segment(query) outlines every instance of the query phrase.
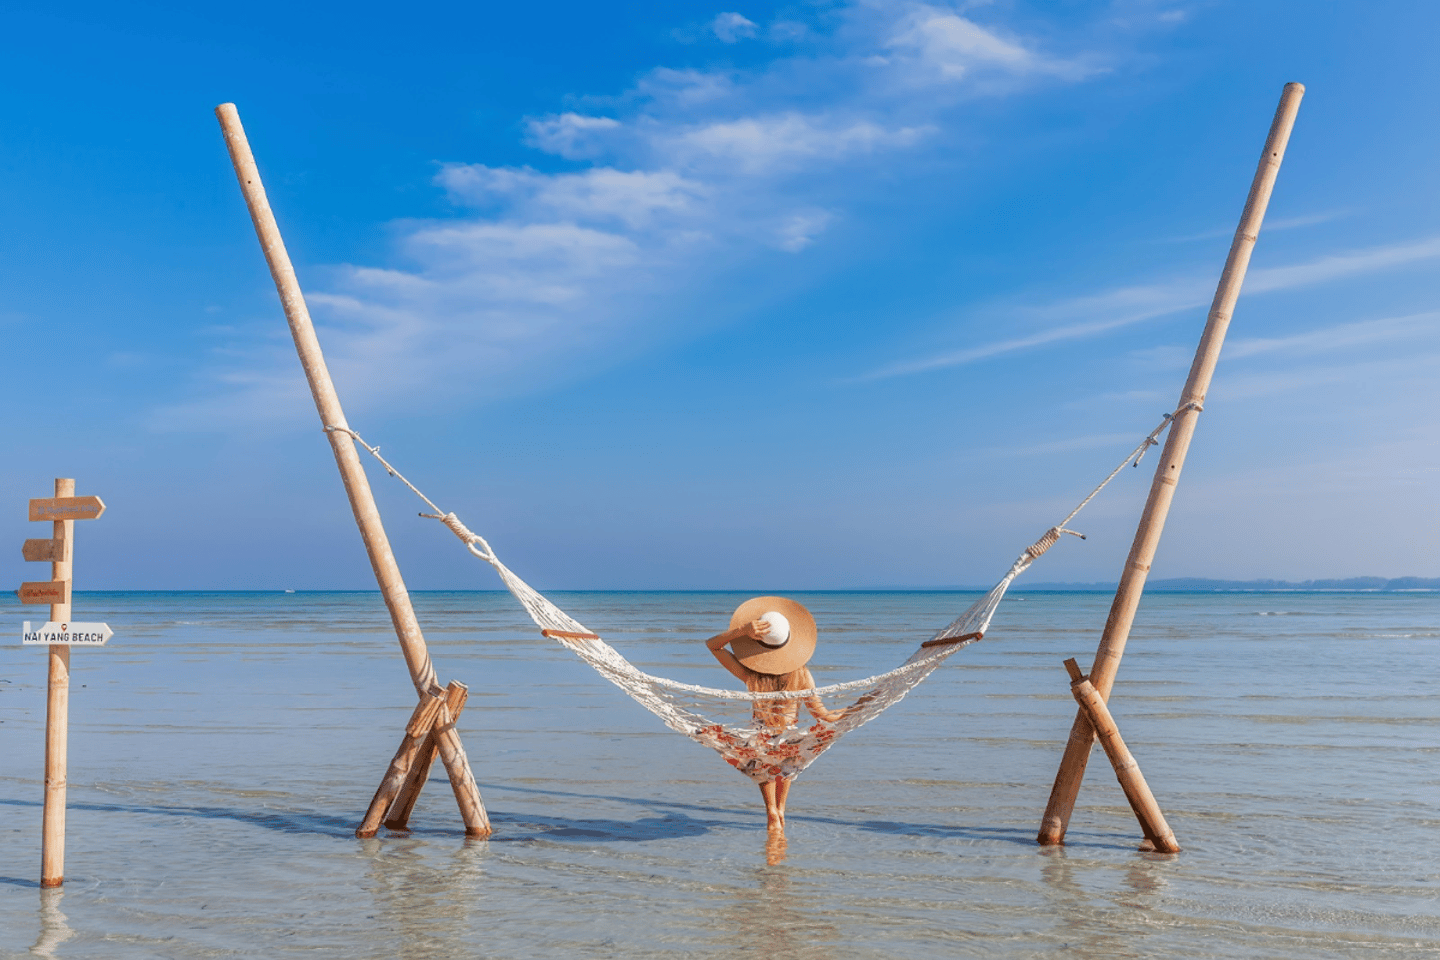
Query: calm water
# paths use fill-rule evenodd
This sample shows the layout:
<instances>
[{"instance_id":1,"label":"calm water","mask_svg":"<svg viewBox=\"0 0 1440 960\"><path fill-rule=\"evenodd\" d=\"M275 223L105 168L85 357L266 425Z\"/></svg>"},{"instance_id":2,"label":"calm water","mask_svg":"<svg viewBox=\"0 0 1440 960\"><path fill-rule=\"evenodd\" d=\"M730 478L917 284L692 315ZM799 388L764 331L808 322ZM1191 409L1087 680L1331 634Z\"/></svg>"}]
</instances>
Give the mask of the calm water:
<instances>
[{"instance_id":1,"label":"calm water","mask_svg":"<svg viewBox=\"0 0 1440 960\"><path fill-rule=\"evenodd\" d=\"M1137 852L1138 829L1102 753L1095 752L1065 848L1039 849L1033 839L1075 710L1062 659L1091 660L1109 601L1103 594L1019 594L1006 601L988 639L956 656L899 705L828 752L794 785L786 849L767 848L758 791L709 751L671 732L569 654L535 634L505 594L419 594L415 599L442 679L468 682L472 694L460 728L497 833L487 842L466 842L447 782L433 778L406 833L357 842L352 832L393 752L415 699L384 610L376 594L79 594L74 616L112 624L110 646L73 651L67 881L61 892L38 890L45 652L18 645L19 622L44 610L8 605L0 680L0 956L127 958L271 957L972 957L1179 958L1440 957L1440 594L1177 594L1146 597L1111 705L1185 852L1171 857ZM572 593L555 598L648 671L726 686L699 641L723 627L740 594ZM972 599L960 593L803 593L822 628L816 675L825 684L889 669Z\"/></svg>"}]
</instances>

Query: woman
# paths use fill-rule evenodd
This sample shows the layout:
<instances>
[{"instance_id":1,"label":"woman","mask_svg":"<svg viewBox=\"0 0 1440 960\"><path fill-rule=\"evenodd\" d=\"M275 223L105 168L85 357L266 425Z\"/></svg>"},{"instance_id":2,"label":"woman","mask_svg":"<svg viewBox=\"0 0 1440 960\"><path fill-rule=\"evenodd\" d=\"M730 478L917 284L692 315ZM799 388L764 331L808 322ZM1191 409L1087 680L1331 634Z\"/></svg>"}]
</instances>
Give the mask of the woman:
<instances>
[{"instance_id":1,"label":"woman","mask_svg":"<svg viewBox=\"0 0 1440 960\"><path fill-rule=\"evenodd\" d=\"M718 661L753 692L800 691L814 690L816 683L806 665L815 649L816 629L813 617L800 603L781 597L757 597L745 602L733 613L729 630L708 640L706 645ZM834 722L845 716L845 710L829 711L817 695L798 699L757 700L752 708L755 721L774 735L797 724L801 699L817 721ZM782 774L759 784L767 815L768 830L783 833L786 801L791 778Z\"/></svg>"}]
</instances>

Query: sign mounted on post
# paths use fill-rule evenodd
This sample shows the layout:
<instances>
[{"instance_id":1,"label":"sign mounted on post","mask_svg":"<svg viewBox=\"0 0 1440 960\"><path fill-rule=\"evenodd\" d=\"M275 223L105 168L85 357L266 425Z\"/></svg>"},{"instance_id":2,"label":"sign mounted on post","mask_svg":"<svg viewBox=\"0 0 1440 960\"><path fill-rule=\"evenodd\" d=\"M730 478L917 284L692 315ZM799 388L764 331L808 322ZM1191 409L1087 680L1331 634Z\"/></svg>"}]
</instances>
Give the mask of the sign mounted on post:
<instances>
[{"instance_id":1,"label":"sign mounted on post","mask_svg":"<svg viewBox=\"0 0 1440 960\"><path fill-rule=\"evenodd\" d=\"M62 562L67 559L65 552L66 541L57 539L28 539L23 542L22 551L24 559L28 562Z\"/></svg>"},{"instance_id":2,"label":"sign mounted on post","mask_svg":"<svg viewBox=\"0 0 1440 960\"><path fill-rule=\"evenodd\" d=\"M41 604L58 605L70 603L70 580L50 581L24 582L16 592L22 604Z\"/></svg>"},{"instance_id":3,"label":"sign mounted on post","mask_svg":"<svg viewBox=\"0 0 1440 960\"><path fill-rule=\"evenodd\" d=\"M29 521L54 521L96 519L104 512L105 506L98 496L85 496L83 497L63 497L32 499L29 502Z\"/></svg>"},{"instance_id":4,"label":"sign mounted on post","mask_svg":"<svg viewBox=\"0 0 1440 960\"><path fill-rule=\"evenodd\" d=\"M99 622L47 622L32 630L32 623L26 620L22 636L22 645L46 645L57 644L80 645L104 645L113 634L107 623Z\"/></svg>"},{"instance_id":5,"label":"sign mounted on post","mask_svg":"<svg viewBox=\"0 0 1440 960\"><path fill-rule=\"evenodd\" d=\"M74 521L99 518L106 505L96 496L76 497L74 479L56 478L53 497L29 500L29 520L52 522L51 538L25 540L22 551L26 562L50 562L51 581L23 583L17 593L22 604L50 604L49 620L36 629L26 620L21 644L47 647L49 671L46 706L44 793L41 850L41 889L62 886L64 870L70 671L70 646L102 646L113 634L106 623L76 623L71 618Z\"/></svg>"}]
</instances>

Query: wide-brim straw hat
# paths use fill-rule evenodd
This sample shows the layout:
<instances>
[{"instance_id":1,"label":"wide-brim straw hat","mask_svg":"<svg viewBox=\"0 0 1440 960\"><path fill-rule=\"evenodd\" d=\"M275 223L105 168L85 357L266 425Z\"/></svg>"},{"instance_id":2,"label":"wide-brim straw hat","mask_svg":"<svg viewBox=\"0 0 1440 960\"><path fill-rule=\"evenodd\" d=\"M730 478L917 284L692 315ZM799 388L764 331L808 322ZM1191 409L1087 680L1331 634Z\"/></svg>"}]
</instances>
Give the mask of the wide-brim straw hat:
<instances>
[{"instance_id":1,"label":"wide-brim straw hat","mask_svg":"<svg viewBox=\"0 0 1440 960\"><path fill-rule=\"evenodd\" d=\"M802 604L783 597L765 596L750 599L738 607L732 615L730 627L734 629L752 621L766 618L766 614L778 614L788 622L788 636L778 643L760 641L747 636L733 640L731 647L741 664L758 673L773 675L787 674L805 665L814 653L817 634L814 618Z\"/></svg>"}]
</instances>

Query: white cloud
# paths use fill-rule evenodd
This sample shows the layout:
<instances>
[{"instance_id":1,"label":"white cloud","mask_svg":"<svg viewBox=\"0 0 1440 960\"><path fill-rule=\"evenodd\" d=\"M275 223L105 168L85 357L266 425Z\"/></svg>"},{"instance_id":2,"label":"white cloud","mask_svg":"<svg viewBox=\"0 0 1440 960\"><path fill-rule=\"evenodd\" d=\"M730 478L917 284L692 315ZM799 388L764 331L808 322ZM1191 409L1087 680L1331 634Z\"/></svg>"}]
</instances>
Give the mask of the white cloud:
<instances>
[{"instance_id":1,"label":"white cloud","mask_svg":"<svg viewBox=\"0 0 1440 960\"><path fill-rule=\"evenodd\" d=\"M715 36L723 42L729 44L733 44L744 38L751 38L755 36L757 31L757 25L739 13L731 12L724 12L717 15L711 22L710 27Z\"/></svg>"},{"instance_id":2,"label":"white cloud","mask_svg":"<svg viewBox=\"0 0 1440 960\"><path fill-rule=\"evenodd\" d=\"M1157 284L1129 286L1094 295L1072 298L1037 308L1011 310L1011 315L1035 323L1057 323L1026 335L888 364L855 379L864 381L911 375L972 363L1023 350L1097 336L1116 329L1179 312L1208 306L1214 291L1214 281L1185 278ZM1418 241L1320 257L1308 262L1284 267L1259 268L1249 271L1242 292L1254 294L1301 288L1364 274L1379 272L1440 257L1440 236ZM1353 336L1363 325L1354 325ZM1426 319L1427 314L1406 321Z\"/></svg>"},{"instance_id":3,"label":"white cloud","mask_svg":"<svg viewBox=\"0 0 1440 960\"><path fill-rule=\"evenodd\" d=\"M1272 338L1238 338L1228 342L1225 349L1226 359L1238 359L1269 354L1309 354L1349 350L1380 343L1440 338L1440 312L1428 312L1407 316L1339 324L1286 337Z\"/></svg>"},{"instance_id":4,"label":"white cloud","mask_svg":"<svg viewBox=\"0 0 1440 960\"><path fill-rule=\"evenodd\" d=\"M1320 258L1309 263L1285 267L1260 269L1251 271L1245 287L1252 292L1261 292L1315 284L1383 270L1440 257L1440 235L1418 241L1338 254Z\"/></svg>"},{"instance_id":5,"label":"white cloud","mask_svg":"<svg viewBox=\"0 0 1440 960\"><path fill-rule=\"evenodd\" d=\"M822 158L832 163L853 155L910 147L929 131L919 127L887 128L868 120L858 119L838 120L789 112L779 115L746 117L677 131L661 141L664 153L688 168L721 164L748 174L766 174Z\"/></svg>"},{"instance_id":6,"label":"white cloud","mask_svg":"<svg viewBox=\"0 0 1440 960\"><path fill-rule=\"evenodd\" d=\"M558 116L531 120L528 125L527 143L539 149L570 159L586 159L596 155L602 148L607 136L621 128L621 124L613 118L589 116L568 112Z\"/></svg>"},{"instance_id":7,"label":"white cloud","mask_svg":"<svg viewBox=\"0 0 1440 960\"><path fill-rule=\"evenodd\" d=\"M756 69L653 68L619 96L575 98L576 108L527 120L525 142L549 157L531 166L443 162L434 180L458 208L455 219L400 223L395 265L341 267L310 298L337 376L348 375L347 404L358 410L368 403L431 404L450 394L474 397L595 368L705 311L672 305L683 287L701 288L724 265L812 250L852 200L855 182L894 175L908 156L943 139L962 98L1009 92L996 86L972 87L972 78L1076 80L1066 60L1039 52L1023 38L981 25L942 6L861 1L817 14L813 27L787 20L765 33L778 52ZM718 40L734 42L763 33L755 23L737 12L723 12L708 24ZM236 404L268 405L283 392L262 373L237 381ZM777 44L802 38L805 43L786 53Z\"/></svg>"},{"instance_id":8,"label":"white cloud","mask_svg":"<svg viewBox=\"0 0 1440 960\"><path fill-rule=\"evenodd\" d=\"M1032 52L1019 44L1007 41L958 15L927 6L918 8L900 21L885 46L892 51L900 51L914 58L920 66L933 71L946 80L960 80L978 68L997 66L1015 73L1029 72L1038 61Z\"/></svg>"}]
</instances>

